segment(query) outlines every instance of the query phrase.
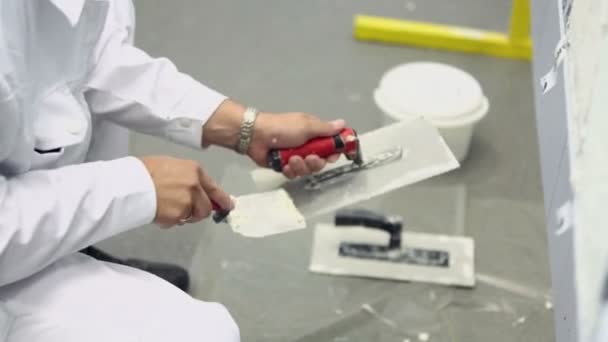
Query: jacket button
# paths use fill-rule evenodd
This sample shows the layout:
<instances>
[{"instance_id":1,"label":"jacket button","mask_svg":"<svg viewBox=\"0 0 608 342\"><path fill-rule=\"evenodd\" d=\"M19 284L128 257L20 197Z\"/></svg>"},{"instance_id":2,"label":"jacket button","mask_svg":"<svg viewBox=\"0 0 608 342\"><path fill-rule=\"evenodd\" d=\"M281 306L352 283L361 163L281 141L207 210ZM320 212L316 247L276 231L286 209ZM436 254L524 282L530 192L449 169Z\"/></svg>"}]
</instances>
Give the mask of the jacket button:
<instances>
[{"instance_id":1,"label":"jacket button","mask_svg":"<svg viewBox=\"0 0 608 342\"><path fill-rule=\"evenodd\" d=\"M183 128L187 128L191 127L192 123L190 119L188 119L182 118L184 119L179 119L179 125Z\"/></svg>"},{"instance_id":2,"label":"jacket button","mask_svg":"<svg viewBox=\"0 0 608 342\"><path fill-rule=\"evenodd\" d=\"M74 120L67 122L67 127L66 127L68 132L73 135L77 135L77 134L81 133L82 129L82 124L77 121Z\"/></svg>"}]
</instances>

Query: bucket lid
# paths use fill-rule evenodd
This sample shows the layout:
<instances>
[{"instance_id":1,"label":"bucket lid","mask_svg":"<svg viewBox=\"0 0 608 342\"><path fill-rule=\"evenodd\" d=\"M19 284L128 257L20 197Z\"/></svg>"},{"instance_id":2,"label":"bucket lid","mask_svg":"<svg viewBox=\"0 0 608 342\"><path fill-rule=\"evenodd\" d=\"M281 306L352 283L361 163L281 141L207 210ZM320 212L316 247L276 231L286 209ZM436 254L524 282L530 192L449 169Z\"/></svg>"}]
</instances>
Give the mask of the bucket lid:
<instances>
[{"instance_id":1,"label":"bucket lid","mask_svg":"<svg viewBox=\"0 0 608 342\"><path fill-rule=\"evenodd\" d=\"M428 62L420 62L399 65L385 73L375 94L377 103L385 113L399 119L411 116L422 116L432 121L442 122L447 121L457 121L473 115L478 116L479 111L487 100L484 96L479 82L469 74L455 67L443 64Z\"/></svg>"}]
</instances>

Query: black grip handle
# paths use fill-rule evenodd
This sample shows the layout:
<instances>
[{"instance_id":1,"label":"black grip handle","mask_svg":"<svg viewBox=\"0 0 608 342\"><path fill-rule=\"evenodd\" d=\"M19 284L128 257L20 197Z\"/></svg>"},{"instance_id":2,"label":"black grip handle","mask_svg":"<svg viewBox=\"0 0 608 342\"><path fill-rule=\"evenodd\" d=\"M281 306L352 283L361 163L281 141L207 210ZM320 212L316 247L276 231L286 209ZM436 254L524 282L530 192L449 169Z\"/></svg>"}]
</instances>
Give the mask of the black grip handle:
<instances>
[{"instance_id":1,"label":"black grip handle","mask_svg":"<svg viewBox=\"0 0 608 342\"><path fill-rule=\"evenodd\" d=\"M389 248L401 248L401 236L403 224L403 219L399 216L386 216L370 210L362 209L344 209L337 212L335 218L335 226L361 226L367 228L372 228L385 231L390 235Z\"/></svg>"}]
</instances>

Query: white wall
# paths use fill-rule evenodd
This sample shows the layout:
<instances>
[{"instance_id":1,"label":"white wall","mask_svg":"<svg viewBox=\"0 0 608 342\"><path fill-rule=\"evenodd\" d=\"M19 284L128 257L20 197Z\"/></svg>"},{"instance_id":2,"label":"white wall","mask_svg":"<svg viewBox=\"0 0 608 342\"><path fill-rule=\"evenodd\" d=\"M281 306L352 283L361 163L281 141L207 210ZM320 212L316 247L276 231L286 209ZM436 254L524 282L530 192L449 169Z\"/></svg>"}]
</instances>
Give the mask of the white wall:
<instances>
[{"instance_id":1,"label":"white wall","mask_svg":"<svg viewBox=\"0 0 608 342\"><path fill-rule=\"evenodd\" d=\"M561 26L558 10L562 0L535 0L533 4L533 26L535 46L534 77L537 85L536 94L537 119L542 158L543 180L552 272L553 293L555 302L556 335L558 341L589 341L595 326L605 284L608 261L608 230L606 223L608 197L608 0L574 0L570 20L570 27ZM550 93L542 95L537 81L551 67L555 48L561 34L565 35L570 45L558 83ZM560 227L556 216L558 209L568 202L572 203L572 210ZM568 228L562 235L555 233L561 228Z\"/></svg>"},{"instance_id":2,"label":"white wall","mask_svg":"<svg viewBox=\"0 0 608 342\"><path fill-rule=\"evenodd\" d=\"M553 90L545 95L541 94L539 80L549 69L553 62L553 55L555 47L560 38L560 30L557 0L532 0L534 54L533 73L535 88L535 100L541 160L550 262L552 277L556 338L558 342L575 342L577 334L576 303L575 297L573 235L571 230L559 235L554 234L558 229L558 222L555 214L558 208L572 197L569 181L570 175L570 162L568 152L568 137L565 89L562 76Z\"/></svg>"},{"instance_id":3,"label":"white wall","mask_svg":"<svg viewBox=\"0 0 608 342\"><path fill-rule=\"evenodd\" d=\"M608 9L608 0L575 0L570 20L571 26L565 31L571 46L565 63L570 135L571 139L570 157L572 161L572 187L574 191L574 245L579 341L589 341L595 326L602 299L602 291L605 284L608 255L608 228L606 228L606 207L608 203Z\"/></svg>"}]
</instances>

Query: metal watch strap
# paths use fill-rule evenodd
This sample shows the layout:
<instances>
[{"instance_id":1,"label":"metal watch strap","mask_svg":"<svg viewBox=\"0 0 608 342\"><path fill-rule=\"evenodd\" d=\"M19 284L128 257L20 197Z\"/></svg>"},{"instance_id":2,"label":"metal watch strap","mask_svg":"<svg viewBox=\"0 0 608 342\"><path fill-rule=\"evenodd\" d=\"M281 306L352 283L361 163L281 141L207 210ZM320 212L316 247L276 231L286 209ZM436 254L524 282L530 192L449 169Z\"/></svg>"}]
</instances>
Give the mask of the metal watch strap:
<instances>
[{"instance_id":1,"label":"metal watch strap","mask_svg":"<svg viewBox=\"0 0 608 342\"><path fill-rule=\"evenodd\" d=\"M238 145L237 146L237 152L243 154L247 153L252 139L253 133L254 124L258 114L259 113L257 109L250 107L248 107L245 112L243 118L240 129Z\"/></svg>"}]
</instances>

